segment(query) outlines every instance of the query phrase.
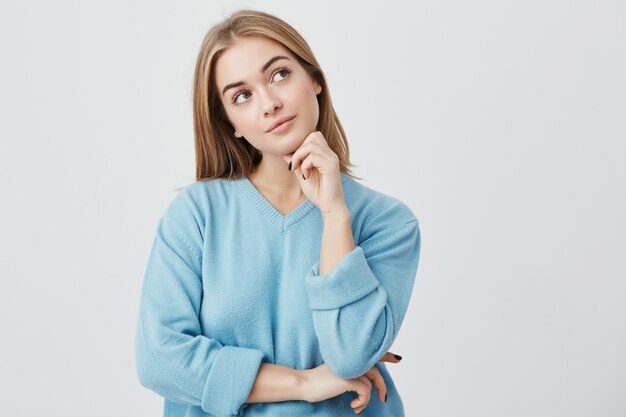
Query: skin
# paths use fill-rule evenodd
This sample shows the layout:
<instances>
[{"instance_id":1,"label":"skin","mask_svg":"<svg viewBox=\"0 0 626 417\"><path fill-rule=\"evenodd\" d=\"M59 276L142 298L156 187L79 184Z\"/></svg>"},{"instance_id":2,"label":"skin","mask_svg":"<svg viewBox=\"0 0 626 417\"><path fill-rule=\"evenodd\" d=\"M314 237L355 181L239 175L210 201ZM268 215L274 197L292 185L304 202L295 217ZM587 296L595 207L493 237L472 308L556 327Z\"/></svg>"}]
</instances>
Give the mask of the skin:
<instances>
[{"instance_id":1,"label":"skin","mask_svg":"<svg viewBox=\"0 0 626 417\"><path fill-rule=\"evenodd\" d=\"M307 135L315 130L319 116L319 108L316 95L321 92L321 86L314 81L288 50L279 43L262 38L252 37L244 37L223 53L218 60L215 67L215 79L221 100L236 137L249 143L263 153L263 159L256 171L248 176L252 182L275 196L287 196L293 203L302 201L306 198L295 174L287 170L288 161L283 158L294 153L302 144ZM289 131L279 135L266 132L271 123L284 116L297 115ZM269 59L278 55L288 56L289 60L280 60L275 62L262 74L258 71ZM229 89L222 95L223 88L228 84L244 80L246 85ZM239 106L232 103L233 95L243 92L237 99ZM292 73L275 72L284 66Z\"/></svg>"},{"instance_id":2,"label":"skin","mask_svg":"<svg viewBox=\"0 0 626 417\"><path fill-rule=\"evenodd\" d=\"M321 401L348 392L355 392L359 396L351 402L351 406L356 414L361 413L363 409L367 406L371 398L372 385L377 388L377 397L380 402L385 402L387 391L383 377L375 366L371 368L363 375L357 378L351 379L343 379L336 376L325 363L317 367L303 371L304 375L304 380L302 387L304 400L311 402ZM391 352L387 352L379 361L384 362L396 363L401 362Z\"/></svg>"},{"instance_id":3,"label":"skin","mask_svg":"<svg viewBox=\"0 0 626 417\"><path fill-rule=\"evenodd\" d=\"M324 228L320 261L320 276L332 270L346 254L355 248L350 225L350 215L344 200L338 157L328 145L322 133L316 130L319 117L319 106L316 97L323 89L305 70L288 50L278 42L258 37L243 37L222 54L215 65L215 80L223 107L237 139L246 140L263 154L263 159L256 171L248 176L249 180L272 201L280 201L281 205L296 207L307 198L318 207L324 219ZM375 366L362 376L347 380L335 376L325 363L315 368L303 371L303 397L310 402L318 402L352 390L359 395L350 405L358 415L369 403L372 386L376 386L379 400L383 402L387 392L384 380ZM267 132L270 125L281 117L296 115L290 128L283 133ZM261 74L260 69L274 56L285 56L289 59L276 60ZM394 363L400 362L389 352L379 360ZM228 84L244 81L242 85L223 91ZM287 168L291 161L291 171Z\"/></svg>"}]
</instances>

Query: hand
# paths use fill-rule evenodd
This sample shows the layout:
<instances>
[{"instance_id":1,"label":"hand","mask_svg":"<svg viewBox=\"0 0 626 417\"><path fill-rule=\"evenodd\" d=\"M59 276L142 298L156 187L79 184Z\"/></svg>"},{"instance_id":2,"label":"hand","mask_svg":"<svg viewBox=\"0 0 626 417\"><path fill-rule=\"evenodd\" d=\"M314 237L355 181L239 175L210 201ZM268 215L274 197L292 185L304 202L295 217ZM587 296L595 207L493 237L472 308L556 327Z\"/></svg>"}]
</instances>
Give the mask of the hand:
<instances>
[{"instance_id":1,"label":"hand","mask_svg":"<svg viewBox=\"0 0 626 417\"><path fill-rule=\"evenodd\" d=\"M308 134L300 146L294 153L282 156L286 163L292 162L291 169L298 179L300 186L307 198L317 206L324 215L345 209L345 203L340 173L339 158L328 145L322 133L317 131Z\"/></svg>"},{"instance_id":2,"label":"hand","mask_svg":"<svg viewBox=\"0 0 626 417\"><path fill-rule=\"evenodd\" d=\"M386 385L382 376L377 368L374 366L360 378L366 377L374 382L377 389L379 401L386 402L387 390ZM351 406L354 410L356 414L360 414L367 405L369 403L371 390L371 382L369 385L369 390L366 397L360 395L351 402ZM402 359L397 359L391 352L387 352L378 362L385 362L398 363Z\"/></svg>"},{"instance_id":3,"label":"hand","mask_svg":"<svg viewBox=\"0 0 626 417\"><path fill-rule=\"evenodd\" d=\"M369 402L371 396L372 382L377 389L379 401L384 402L387 392L386 385L382 376L376 366L371 367L365 374L357 378L351 379L344 379L336 376L325 363L317 367L303 371L304 378L303 387L303 398L309 402L316 402L325 400L350 391L356 392L359 396L350 403L356 414L360 414ZM396 359L391 352L387 352L379 361L397 363L401 360Z\"/></svg>"}]
</instances>

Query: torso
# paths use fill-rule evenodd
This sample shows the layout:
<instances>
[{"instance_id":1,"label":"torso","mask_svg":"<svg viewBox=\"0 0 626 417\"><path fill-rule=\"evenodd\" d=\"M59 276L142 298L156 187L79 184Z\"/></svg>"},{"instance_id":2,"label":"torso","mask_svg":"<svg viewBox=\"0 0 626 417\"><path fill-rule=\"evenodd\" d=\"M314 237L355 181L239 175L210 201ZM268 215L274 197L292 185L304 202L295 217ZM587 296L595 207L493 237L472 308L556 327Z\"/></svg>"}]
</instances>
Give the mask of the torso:
<instances>
[{"instance_id":1,"label":"torso","mask_svg":"<svg viewBox=\"0 0 626 417\"><path fill-rule=\"evenodd\" d=\"M267 195L267 193L263 192L264 196L273 207L284 216L299 207L307 199L305 195L299 200L295 202L291 201L285 201L284 202L285 198L279 198Z\"/></svg>"},{"instance_id":2,"label":"torso","mask_svg":"<svg viewBox=\"0 0 626 417\"><path fill-rule=\"evenodd\" d=\"M299 199L295 200L295 201L283 195L279 195L266 189L259 184L258 184L251 179L250 180L257 189L270 204L279 212L284 216L297 208L307 200L306 195L302 193Z\"/></svg>"}]
</instances>

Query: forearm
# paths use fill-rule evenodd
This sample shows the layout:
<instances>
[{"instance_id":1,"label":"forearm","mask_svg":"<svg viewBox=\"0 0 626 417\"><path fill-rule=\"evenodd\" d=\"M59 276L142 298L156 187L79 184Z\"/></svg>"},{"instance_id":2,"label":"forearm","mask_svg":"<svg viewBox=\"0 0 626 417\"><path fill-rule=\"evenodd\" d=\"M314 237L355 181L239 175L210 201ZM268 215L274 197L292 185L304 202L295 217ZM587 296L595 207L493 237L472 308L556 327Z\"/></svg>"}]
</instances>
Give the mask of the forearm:
<instances>
[{"instance_id":1,"label":"forearm","mask_svg":"<svg viewBox=\"0 0 626 417\"><path fill-rule=\"evenodd\" d=\"M276 402L292 400L304 400L302 386L304 375L302 371L285 366L263 362L260 367L254 383L246 403Z\"/></svg>"},{"instance_id":2,"label":"forearm","mask_svg":"<svg viewBox=\"0 0 626 417\"><path fill-rule=\"evenodd\" d=\"M333 270L340 262L344 256L350 252L355 248L355 244L351 227L350 214L346 206L346 208L337 212L323 216L324 225L320 252L319 275L321 276Z\"/></svg>"}]
</instances>

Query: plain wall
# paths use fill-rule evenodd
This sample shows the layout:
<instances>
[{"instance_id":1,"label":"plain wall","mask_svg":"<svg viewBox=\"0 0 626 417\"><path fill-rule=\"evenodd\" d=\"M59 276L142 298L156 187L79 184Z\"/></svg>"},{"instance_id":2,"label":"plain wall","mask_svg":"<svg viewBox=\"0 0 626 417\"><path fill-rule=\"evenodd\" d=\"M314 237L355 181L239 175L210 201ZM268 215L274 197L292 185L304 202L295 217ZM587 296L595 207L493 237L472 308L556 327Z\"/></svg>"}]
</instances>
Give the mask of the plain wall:
<instances>
[{"instance_id":1,"label":"plain wall","mask_svg":"<svg viewBox=\"0 0 626 417\"><path fill-rule=\"evenodd\" d=\"M442 417L614 417L626 415L626 143L626 4L619 1L473 1L374 2L78 1L38 1L4 2L0 8L0 115L0 172L2 181L0 283L0 414L4 416L162 416L162 398L140 385L135 374L134 335L141 283L158 218L175 195L174 188L194 182L191 87L196 55L206 30L236 9L250 7L273 13L291 23L308 41L325 71L334 104L347 133L356 170L364 184L407 202L421 222L422 252L409 311L392 351L403 356L401 364L388 364L409 416Z\"/></svg>"}]
</instances>

